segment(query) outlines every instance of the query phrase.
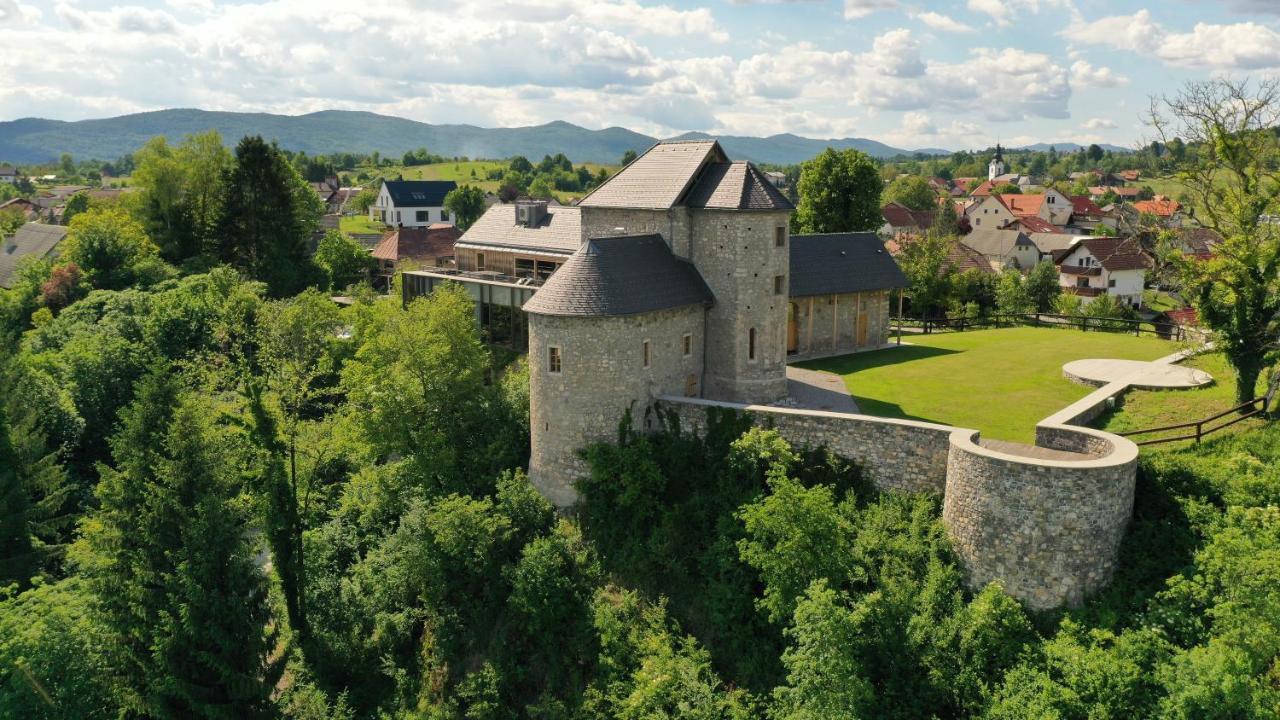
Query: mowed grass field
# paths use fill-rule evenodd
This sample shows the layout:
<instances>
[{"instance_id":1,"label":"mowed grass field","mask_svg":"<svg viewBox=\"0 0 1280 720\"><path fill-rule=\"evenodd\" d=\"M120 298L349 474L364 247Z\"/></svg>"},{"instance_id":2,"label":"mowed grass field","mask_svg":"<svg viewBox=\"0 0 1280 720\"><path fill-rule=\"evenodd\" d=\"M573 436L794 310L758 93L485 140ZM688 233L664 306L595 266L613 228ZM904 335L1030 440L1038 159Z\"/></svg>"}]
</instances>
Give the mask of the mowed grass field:
<instances>
[{"instance_id":1,"label":"mowed grass field","mask_svg":"<svg viewBox=\"0 0 1280 720\"><path fill-rule=\"evenodd\" d=\"M1204 419L1236 406L1235 395L1236 376L1222 353L1206 353L1184 360L1181 365L1205 371L1214 378L1214 383L1201 388L1181 390L1131 390L1124 395L1118 408L1102 417L1095 423L1098 427L1113 432L1123 432L1192 422ZM1264 420L1252 418L1222 430L1221 434L1232 434L1264 425ZM1195 429L1189 429L1178 432L1162 433L1135 438L1139 440L1188 434ZM1185 441L1148 446L1152 450L1163 450L1186 446ZM1262 396L1266 391L1265 377L1261 377L1253 397ZM1231 420L1229 416L1212 423L1216 425Z\"/></svg>"},{"instance_id":2,"label":"mowed grass field","mask_svg":"<svg viewBox=\"0 0 1280 720\"><path fill-rule=\"evenodd\" d=\"M1111 358L1153 360L1177 351L1177 345L1158 338L1051 328L1008 328L904 337L904 346L800 363L802 367L839 373L864 414L935 422L978 429L984 437L1027 443L1034 442L1034 423L1091 392L1091 388L1063 379L1061 368L1068 361L1089 358Z\"/></svg>"}]
</instances>

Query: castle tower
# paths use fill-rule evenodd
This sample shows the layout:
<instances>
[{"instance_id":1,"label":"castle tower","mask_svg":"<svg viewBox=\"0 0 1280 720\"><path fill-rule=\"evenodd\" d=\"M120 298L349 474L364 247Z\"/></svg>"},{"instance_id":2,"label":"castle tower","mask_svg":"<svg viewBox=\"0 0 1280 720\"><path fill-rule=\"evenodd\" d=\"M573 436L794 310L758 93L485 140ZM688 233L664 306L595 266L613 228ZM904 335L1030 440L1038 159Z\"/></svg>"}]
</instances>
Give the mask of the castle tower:
<instances>
[{"instance_id":1,"label":"castle tower","mask_svg":"<svg viewBox=\"0 0 1280 720\"><path fill-rule=\"evenodd\" d=\"M989 164L989 173L988 180L994 180L999 176L1005 174L1006 167L1002 155L1002 149L998 141L995 150L995 154Z\"/></svg>"}]
</instances>

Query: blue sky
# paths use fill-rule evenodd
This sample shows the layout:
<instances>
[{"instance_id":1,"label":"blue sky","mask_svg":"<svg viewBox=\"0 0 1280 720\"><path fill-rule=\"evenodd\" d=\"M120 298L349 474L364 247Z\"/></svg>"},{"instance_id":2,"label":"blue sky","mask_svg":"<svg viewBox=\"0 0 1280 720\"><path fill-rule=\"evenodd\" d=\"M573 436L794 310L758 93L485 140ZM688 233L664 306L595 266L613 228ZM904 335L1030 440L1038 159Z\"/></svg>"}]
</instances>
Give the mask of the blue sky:
<instances>
[{"instance_id":1,"label":"blue sky","mask_svg":"<svg viewBox=\"0 0 1280 720\"><path fill-rule=\"evenodd\" d=\"M982 148L995 142L1069 141L1133 145L1147 134L1140 121L1150 95L1174 90L1185 81L1221 74L1263 76L1280 70L1280 0L1224 0L1217 2L1118 0L771 0L474 0L464 4L437 0L156 0L128 3L105 0L0 0L0 27L6 39L0 58L0 120L36 116L71 120L174 107L298 114L325 109L367 110L434 123L516 126L561 119L594 128L618 125L661 136L690 130L758 135L788 132L811 137L869 137L900 147Z\"/></svg>"}]
</instances>

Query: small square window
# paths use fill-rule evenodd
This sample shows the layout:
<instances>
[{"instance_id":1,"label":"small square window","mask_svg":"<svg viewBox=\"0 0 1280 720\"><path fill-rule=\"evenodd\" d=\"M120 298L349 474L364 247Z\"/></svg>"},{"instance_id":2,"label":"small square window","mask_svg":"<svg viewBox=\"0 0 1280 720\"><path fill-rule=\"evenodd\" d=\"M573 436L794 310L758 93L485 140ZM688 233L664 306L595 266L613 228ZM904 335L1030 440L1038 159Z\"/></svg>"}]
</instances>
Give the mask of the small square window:
<instances>
[{"instance_id":1,"label":"small square window","mask_svg":"<svg viewBox=\"0 0 1280 720\"><path fill-rule=\"evenodd\" d=\"M775 227L775 247L784 247L786 239L786 228L782 226Z\"/></svg>"},{"instance_id":2,"label":"small square window","mask_svg":"<svg viewBox=\"0 0 1280 720\"><path fill-rule=\"evenodd\" d=\"M687 357L691 356L692 352L693 341L692 334L688 333L683 335L682 344L683 356Z\"/></svg>"},{"instance_id":3,"label":"small square window","mask_svg":"<svg viewBox=\"0 0 1280 720\"><path fill-rule=\"evenodd\" d=\"M785 275L775 275L773 284L775 295L782 295L785 290Z\"/></svg>"},{"instance_id":4,"label":"small square window","mask_svg":"<svg viewBox=\"0 0 1280 720\"><path fill-rule=\"evenodd\" d=\"M416 222L423 223L429 221L429 211L421 210L416 212Z\"/></svg>"},{"instance_id":5,"label":"small square window","mask_svg":"<svg viewBox=\"0 0 1280 720\"><path fill-rule=\"evenodd\" d=\"M1108 283L1108 287L1112 288L1116 287L1116 280L1114 279L1109 279Z\"/></svg>"},{"instance_id":6,"label":"small square window","mask_svg":"<svg viewBox=\"0 0 1280 720\"><path fill-rule=\"evenodd\" d=\"M440 217L441 221L449 221L449 214L447 210L442 209L440 213Z\"/></svg>"},{"instance_id":7,"label":"small square window","mask_svg":"<svg viewBox=\"0 0 1280 720\"><path fill-rule=\"evenodd\" d=\"M561 356L561 348L557 346L550 346L548 349L548 373L560 374L562 365Z\"/></svg>"},{"instance_id":8,"label":"small square window","mask_svg":"<svg viewBox=\"0 0 1280 720\"><path fill-rule=\"evenodd\" d=\"M646 339L642 343L642 347L643 367L647 368L650 367L650 341Z\"/></svg>"}]
</instances>

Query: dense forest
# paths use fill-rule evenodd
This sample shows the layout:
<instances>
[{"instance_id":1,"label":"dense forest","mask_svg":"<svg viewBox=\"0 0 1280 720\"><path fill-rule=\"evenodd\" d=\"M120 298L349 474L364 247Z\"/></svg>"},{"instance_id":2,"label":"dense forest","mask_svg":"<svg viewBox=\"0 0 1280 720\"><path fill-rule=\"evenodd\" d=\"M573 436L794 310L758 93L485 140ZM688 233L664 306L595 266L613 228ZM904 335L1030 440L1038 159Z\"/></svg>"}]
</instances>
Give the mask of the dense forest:
<instances>
[{"instance_id":1,"label":"dense forest","mask_svg":"<svg viewBox=\"0 0 1280 720\"><path fill-rule=\"evenodd\" d=\"M968 591L940 518L939 497L878 492L855 464L818 448L794 447L732 412L712 414L704 435L690 434L659 410L657 433L639 433L640 417L621 422L616 441L582 449L589 468L576 509L558 515L527 481L528 377L523 361L484 344L467 293L449 286L407 305L363 287L359 247L329 235L311 252L319 210L301 174L283 151L254 137L228 152L214 136L153 143L135 159L138 190L116 207L90 207L73 219L59 259L23 264L13 289L0 292L0 718L625 718L1274 718L1280 706L1280 433L1263 428L1141 458L1134 514L1113 584L1078 609L1032 614L995 585ZM328 295L338 288L354 300L341 308Z\"/></svg>"}]
</instances>

